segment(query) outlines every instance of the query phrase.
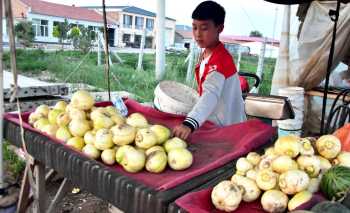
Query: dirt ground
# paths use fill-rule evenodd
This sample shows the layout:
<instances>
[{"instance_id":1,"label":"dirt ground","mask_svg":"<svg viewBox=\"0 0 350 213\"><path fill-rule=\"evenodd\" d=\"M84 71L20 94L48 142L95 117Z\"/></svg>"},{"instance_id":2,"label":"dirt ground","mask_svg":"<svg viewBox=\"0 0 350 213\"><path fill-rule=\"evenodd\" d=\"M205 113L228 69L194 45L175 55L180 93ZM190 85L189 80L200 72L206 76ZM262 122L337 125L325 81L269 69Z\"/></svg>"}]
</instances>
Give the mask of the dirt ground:
<instances>
[{"instance_id":1,"label":"dirt ground","mask_svg":"<svg viewBox=\"0 0 350 213\"><path fill-rule=\"evenodd\" d=\"M76 194L70 193L72 192L67 193L63 200L58 204L57 212L62 213L73 213L77 212L92 213L107 213L108 211L108 203L104 201L85 191L80 191L80 192ZM47 187L47 190L49 194L49 198L50 202L52 200L60 185L62 179L51 182Z\"/></svg>"},{"instance_id":2,"label":"dirt ground","mask_svg":"<svg viewBox=\"0 0 350 213\"><path fill-rule=\"evenodd\" d=\"M83 190L76 194L69 192L58 205L56 211L58 213L74 213L78 212L91 213L105 213L109 212L108 209L108 203L98 198L87 192ZM46 185L46 189L48 193L48 202L52 201L60 185L62 178L56 176L51 182ZM12 184L16 183L21 184L21 177L14 177L12 173L7 168L6 161L5 164L5 182ZM16 191L19 192L19 186L14 186L9 190L10 194ZM32 213L32 204L28 209L27 213ZM0 209L0 212L6 211Z\"/></svg>"}]
</instances>

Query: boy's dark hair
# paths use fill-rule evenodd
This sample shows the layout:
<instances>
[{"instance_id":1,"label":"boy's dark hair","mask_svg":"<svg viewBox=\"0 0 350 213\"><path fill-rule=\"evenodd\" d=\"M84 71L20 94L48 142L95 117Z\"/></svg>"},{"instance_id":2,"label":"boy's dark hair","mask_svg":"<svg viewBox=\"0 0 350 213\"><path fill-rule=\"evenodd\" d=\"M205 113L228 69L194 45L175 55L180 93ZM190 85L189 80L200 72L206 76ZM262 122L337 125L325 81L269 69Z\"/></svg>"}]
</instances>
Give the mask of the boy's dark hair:
<instances>
[{"instance_id":1,"label":"boy's dark hair","mask_svg":"<svg viewBox=\"0 0 350 213\"><path fill-rule=\"evenodd\" d=\"M205 1L201 3L200 3L193 12L192 15L192 19L201 20L212 20L215 24L216 25L224 24L225 16L225 9L219 4L213 1Z\"/></svg>"}]
</instances>

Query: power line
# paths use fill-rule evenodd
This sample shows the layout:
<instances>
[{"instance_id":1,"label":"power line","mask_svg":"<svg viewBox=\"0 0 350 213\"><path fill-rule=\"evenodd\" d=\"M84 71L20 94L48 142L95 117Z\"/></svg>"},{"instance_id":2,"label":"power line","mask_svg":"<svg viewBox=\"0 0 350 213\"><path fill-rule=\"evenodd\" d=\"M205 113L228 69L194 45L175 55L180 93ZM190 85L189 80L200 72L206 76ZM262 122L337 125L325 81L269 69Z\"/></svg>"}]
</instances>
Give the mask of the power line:
<instances>
[{"instance_id":1,"label":"power line","mask_svg":"<svg viewBox=\"0 0 350 213\"><path fill-rule=\"evenodd\" d=\"M257 29L254 24L252 20L247 12L244 8L243 6L238 4L243 11L246 16L247 17L250 24L253 28L253 29L257 31Z\"/></svg>"}]
</instances>

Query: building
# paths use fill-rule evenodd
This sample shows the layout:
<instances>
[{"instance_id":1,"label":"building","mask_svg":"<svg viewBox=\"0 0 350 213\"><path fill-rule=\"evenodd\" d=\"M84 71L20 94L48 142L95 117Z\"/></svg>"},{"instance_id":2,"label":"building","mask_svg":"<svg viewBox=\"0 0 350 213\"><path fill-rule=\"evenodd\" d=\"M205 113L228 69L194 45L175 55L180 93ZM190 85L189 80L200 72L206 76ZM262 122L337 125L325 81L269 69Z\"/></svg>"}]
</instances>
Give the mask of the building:
<instances>
[{"instance_id":1,"label":"building","mask_svg":"<svg viewBox=\"0 0 350 213\"><path fill-rule=\"evenodd\" d=\"M261 48L263 43L265 42L265 38L259 37L242 36L226 35L220 35L220 39L224 44L226 48L233 54L238 54L240 50L242 53L254 55L260 55ZM191 27L184 25L177 25L175 35L175 43L180 44L188 48L189 48L191 42L193 38L192 31ZM274 39L266 38L266 48L265 57L271 57L275 58L278 56L279 46L279 41Z\"/></svg>"},{"instance_id":2,"label":"building","mask_svg":"<svg viewBox=\"0 0 350 213\"><path fill-rule=\"evenodd\" d=\"M185 46L183 47L189 48L191 43L193 39L193 36L191 27L184 25L177 25L175 35L175 44ZM226 48L227 49L233 54L237 54L239 50L240 50L245 53L249 53L249 48L247 47L242 46L240 43L233 39L229 36L222 36L221 34L220 39L224 44Z\"/></svg>"},{"instance_id":3,"label":"building","mask_svg":"<svg viewBox=\"0 0 350 213\"><path fill-rule=\"evenodd\" d=\"M31 21L35 32L35 42L53 43L57 43L59 39L53 36L53 32L54 26L60 22L64 22L65 19L67 19L68 23L74 26L79 26L81 25L94 30L97 31L104 26L103 22L103 18L101 14L95 11L84 8L59 4L52 3L38 0L11 0L12 2L13 15L16 23L23 20ZM116 34L114 32L117 27L117 24L109 19L107 20L108 26L108 30L111 38L115 38ZM8 41L6 29L4 27L4 42ZM111 45L114 45L113 39Z\"/></svg>"},{"instance_id":4,"label":"building","mask_svg":"<svg viewBox=\"0 0 350 213\"><path fill-rule=\"evenodd\" d=\"M139 47L141 42L142 36L145 30L146 39L145 44L146 48L155 48L156 30L155 26L156 20L156 14L150 11L145 10L134 6L106 6L107 13L108 17L118 24L118 29L117 33L118 40L114 43L119 47ZM175 36L175 32L176 20L168 17L166 17L165 24L165 46L170 46L174 44ZM102 6L88 6L84 8L95 10L102 11Z\"/></svg>"},{"instance_id":5,"label":"building","mask_svg":"<svg viewBox=\"0 0 350 213\"><path fill-rule=\"evenodd\" d=\"M265 57L268 57L277 58L277 57L279 53L279 41L274 39L261 37L240 36L230 36L232 35L226 37L236 41L237 43L241 45L249 48L249 53L252 55L260 55L261 49L264 42L266 42Z\"/></svg>"},{"instance_id":6,"label":"building","mask_svg":"<svg viewBox=\"0 0 350 213\"><path fill-rule=\"evenodd\" d=\"M193 38L192 31L193 30L188 31L190 30L176 30L175 35L175 44L182 44L184 47L189 48Z\"/></svg>"}]
</instances>

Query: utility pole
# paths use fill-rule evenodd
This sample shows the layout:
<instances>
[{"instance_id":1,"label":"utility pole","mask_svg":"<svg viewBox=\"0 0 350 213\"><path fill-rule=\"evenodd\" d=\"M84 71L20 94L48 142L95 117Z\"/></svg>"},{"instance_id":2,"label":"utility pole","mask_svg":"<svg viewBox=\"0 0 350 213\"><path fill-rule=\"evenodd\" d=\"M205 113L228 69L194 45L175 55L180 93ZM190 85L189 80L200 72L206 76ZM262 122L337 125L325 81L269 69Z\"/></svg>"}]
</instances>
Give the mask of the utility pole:
<instances>
[{"instance_id":1,"label":"utility pole","mask_svg":"<svg viewBox=\"0 0 350 213\"><path fill-rule=\"evenodd\" d=\"M157 0L157 4L156 27L156 80L160 81L163 77L165 72L165 0Z\"/></svg>"}]
</instances>

